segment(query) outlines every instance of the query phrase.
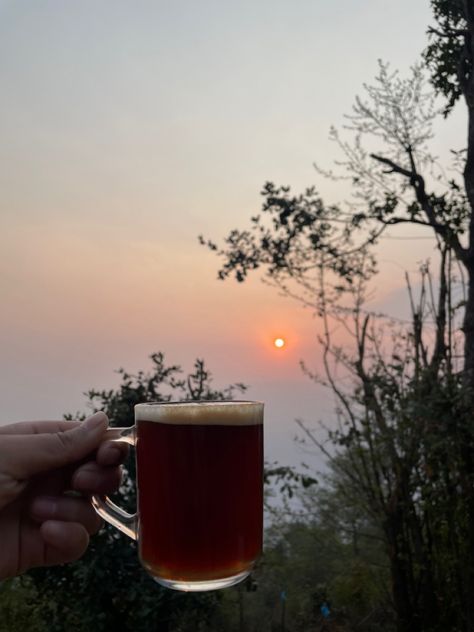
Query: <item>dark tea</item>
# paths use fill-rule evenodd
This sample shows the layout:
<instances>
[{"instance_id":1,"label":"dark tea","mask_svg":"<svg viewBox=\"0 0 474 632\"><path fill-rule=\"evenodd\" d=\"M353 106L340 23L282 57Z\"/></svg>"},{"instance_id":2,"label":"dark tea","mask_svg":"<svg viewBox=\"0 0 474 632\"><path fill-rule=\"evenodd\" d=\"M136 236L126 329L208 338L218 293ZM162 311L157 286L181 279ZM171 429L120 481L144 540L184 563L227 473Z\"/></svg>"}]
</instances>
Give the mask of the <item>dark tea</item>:
<instances>
[{"instance_id":1,"label":"dark tea","mask_svg":"<svg viewBox=\"0 0 474 632\"><path fill-rule=\"evenodd\" d=\"M253 402L192 402L179 404L141 405L136 407L136 434L139 532L139 550L142 563L152 575L172 584L178 582L209 582L248 573L261 551L263 524L263 405Z\"/></svg>"}]
</instances>

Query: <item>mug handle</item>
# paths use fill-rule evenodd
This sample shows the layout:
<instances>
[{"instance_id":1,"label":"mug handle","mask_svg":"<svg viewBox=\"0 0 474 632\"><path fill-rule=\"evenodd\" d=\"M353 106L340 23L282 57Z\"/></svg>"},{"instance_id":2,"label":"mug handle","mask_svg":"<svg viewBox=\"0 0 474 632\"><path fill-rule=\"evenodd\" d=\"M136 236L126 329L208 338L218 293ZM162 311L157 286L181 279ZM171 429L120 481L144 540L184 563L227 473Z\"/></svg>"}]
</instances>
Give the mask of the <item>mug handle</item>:
<instances>
[{"instance_id":1,"label":"mug handle","mask_svg":"<svg viewBox=\"0 0 474 632\"><path fill-rule=\"evenodd\" d=\"M138 517L137 513L133 514L128 513L117 505L107 496L94 495L91 499L92 504L96 512L106 521L124 533L132 539L136 541L137 537ZM125 442L135 447L136 441L136 425L125 428L109 428L106 433L106 441L110 441Z\"/></svg>"}]
</instances>

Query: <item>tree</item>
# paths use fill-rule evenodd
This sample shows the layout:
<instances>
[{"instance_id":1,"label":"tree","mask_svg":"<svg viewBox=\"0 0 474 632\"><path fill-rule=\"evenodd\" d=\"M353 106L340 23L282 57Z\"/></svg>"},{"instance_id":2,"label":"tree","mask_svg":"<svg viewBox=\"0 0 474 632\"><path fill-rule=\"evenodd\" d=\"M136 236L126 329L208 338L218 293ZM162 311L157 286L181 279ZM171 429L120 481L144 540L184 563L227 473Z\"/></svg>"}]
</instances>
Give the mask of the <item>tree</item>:
<instances>
[{"instance_id":1,"label":"tree","mask_svg":"<svg viewBox=\"0 0 474 632\"><path fill-rule=\"evenodd\" d=\"M335 274L334 291L341 292L338 280L352 284L356 278L367 278L376 271L372 247L391 226L408 224L425 227L439 243L449 248L465 270L468 290L465 306L463 330L465 338L463 367L466 384L474 388L474 10L470 0L431 0L437 28L428 29L432 40L423 55L435 90L447 99L443 114L448 115L457 100L462 97L467 108L469 122L467 149L454 152L454 167L462 166L462 181L439 174L434 182L429 173L438 167L428 148L433 121L437 115L433 92L426 91L423 71L420 65L413 67L410 78L403 80L381 62L375 85L365 87L366 99L357 97L346 128L354 133L353 143L343 140L334 128L330 136L341 148L343 176L353 183L355 195L349 207L324 203L312 186L300 195L292 195L289 187L266 183L262 192L264 199L262 214L252 217L250 229L231 231L222 249L213 242L200 237L201 242L219 254L224 261L218 277L223 279L233 274L241 283L251 270L264 267L268 280L291 294L294 282L304 291L298 297L315 304L315 275L321 265ZM381 153L368 144L381 141L384 145ZM327 172L328 177L338 177L333 172Z\"/></svg>"},{"instance_id":2,"label":"tree","mask_svg":"<svg viewBox=\"0 0 474 632\"><path fill-rule=\"evenodd\" d=\"M393 604L399 632L426 630L473 630L474 610L470 597L474 590L474 433L471 414L474 392L474 5L466 0L432 0L437 27L430 29L431 42L423 55L435 90L446 98L445 117L462 96L467 107L469 122L467 149L453 152L455 167L462 167L461 177L447 178L428 149L434 120L438 113L433 92L426 89L422 66L415 66L405 81L381 62L375 85L365 87L366 99L357 98L345 126L355 137L351 144L334 129L331 136L341 149L343 174L353 185L354 198L349 206L325 204L312 187L296 197L288 187L265 184L262 213L252 218L249 230L232 230L221 249L210 240L203 242L224 259L218 277L244 281L250 270L263 269L267 280L290 296L315 307L324 324L323 345L325 381L337 396L340 428L331 435L338 456L328 452L339 491L357 499L367 519L375 522L384 540L391 571ZM376 317L364 309L365 287L377 270L373 247L388 229L403 223L429 229L438 247L440 263L437 299L429 270L422 269L420 305L412 299L412 325L394 332L394 348L385 350ZM349 354L331 338L331 317L353 334L354 348ZM466 278L467 294L457 305L453 303L454 263ZM342 367L352 376L352 391L342 389L334 369ZM462 364L457 364L459 333L463 339ZM461 330L455 331L459 310L464 310ZM303 424L302 429L316 445L315 437ZM428 316L435 322L430 336ZM341 176L318 169L330 178Z\"/></svg>"},{"instance_id":3,"label":"tree","mask_svg":"<svg viewBox=\"0 0 474 632\"><path fill-rule=\"evenodd\" d=\"M220 598L217 593L197 595L180 593L161 588L139 566L136 543L114 529L107 527L94 537L86 555L75 564L31 571L26 579L27 583L33 581L37 597L37 612L51 632L67 630L128 631L167 632L172 629L181 632L200 630L216 609ZM163 401L191 399L211 400L232 398L235 392L243 392L246 387L242 384L235 384L222 389L213 388L211 375L202 360L196 360L193 372L183 378L180 366L166 364L163 353L156 353L151 356L152 368L149 372L139 371L135 376L120 368L121 383L118 388L105 391L90 390L87 394L89 407L93 411L104 410L112 421L112 425L129 426L133 424L135 404L146 401ZM131 511L135 509L134 472L134 460L130 460L120 493L119 503ZM186 617L190 627L183 627ZM76 418L85 417L79 414Z\"/></svg>"},{"instance_id":4,"label":"tree","mask_svg":"<svg viewBox=\"0 0 474 632\"><path fill-rule=\"evenodd\" d=\"M472 630L472 607L470 593L472 582L472 447L474 438L470 410L466 410L462 380L450 370L450 352L426 344L426 317L422 312L428 273L425 269L420 304L414 307L412 330L397 327L393 334L393 348L389 351L382 352L386 329L381 333L367 315L359 311L354 314L356 343L356 352L350 355L332 345L326 328L324 346L327 377L338 399L339 428L331 433L332 442L340 449L335 456L320 445L332 463L332 484L345 498L348 505L358 504L367 520L377 525L385 543L391 572L392 598L397 617L397 629L401 631L430 630ZM343 364L354 376L355 389L351 392L344 391L335 378L334 367ZM319 445L311 432L302 425L306 437ZM444 301L444 284L440 283L438 300ZM437 304L435 312L438 316L442 310ZM334 364L329 364L329 355L334 358ZM361 529L355 528L358 538Z\"/></svg>"}]
</instances>

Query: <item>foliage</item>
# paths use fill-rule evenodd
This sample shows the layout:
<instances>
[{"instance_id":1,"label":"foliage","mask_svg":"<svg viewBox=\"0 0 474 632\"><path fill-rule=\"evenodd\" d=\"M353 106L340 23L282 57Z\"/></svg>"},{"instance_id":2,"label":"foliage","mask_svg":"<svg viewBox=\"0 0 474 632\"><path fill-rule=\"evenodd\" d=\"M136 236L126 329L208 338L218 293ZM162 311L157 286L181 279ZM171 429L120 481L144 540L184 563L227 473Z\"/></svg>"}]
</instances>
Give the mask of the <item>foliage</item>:
<instances>
[{"instance_id":1,"label":"foliage","mask_svg":"<svg viewBox=\"0 0 474 632\"><path fill-rule=\"evenodd\" d=\"M276 461L272 464L266 464L264 475L264 483L267 485L272 485L276 487L282 498L286 497L290 499L293 498L294 490L300 487L307 489L318 482L314 476L308 472L297 471L295 467L279 465ZM303 468L307 469L306 465L302 464Z\"/></svg>"},{"instance_id":2,"label":"foliage","mask_svg":"<svg viewBox=\"0 0 474 632\"><path fill-rule=\"evenodd\" d=\"M46 627L44 626L38 613L38 596L33 584L29 578L17 578L5 581L0 584L0 632L24 632L26 629L29 632L46 632Z\"/></svg>"},{"instance_id":3,"label":"foliage","mask_svg":"<svg viewBox=\"0 0 474 632\"><path fill-rule=\"evenodd\" d=\"M345 204L326 204L311 187L299 195L292 194L290 187L266 183L262 191L263 201L262 212L251 218L249 228L231 231L221 246L201 236L199 241L218 255L222 262L218 275L221 280L233 275L237 281L243 281L251 271L259 269L268 281L287 294L321 311L320 270L324 268L326 301L331 290L333 300L350 291L361 281L368 281L377 271L374 247L392 226L409 224L429 230L435 239L449 247L461 262L467 263L470 251L462 244L462 238L468 231L472 210L461 183L455 177L447 178L429 151L433 123L438 113L432 92L428 90L422 68L414 65L409 76L403 79L381 61L374 85L365 85L365 97L357 97L351 114L346 117L346 132L352 135L351 140L345 140L336 129L331 129L331 138L338 146L342 155L337 172L318 169L325 177L349 180L353 186L354 198ZM383 153L375 153L379 142L383 143Z\"/></svg>"},{"instance_id":4,"label":"foliage","mask_svg":"<svg viewBox=\"0 0 474 632\"><path fill-rule=\"evenodd\" d=\"M463 89L473 68L472 61L472 53L469 49L467 22L467 14L471 10L471 21L473 12L468 3L462 0L430 0L437 26L427 29L431 40L424 53L424 58L431 73L431 81L437 92L443 95L446 99L444 114L447 116L463 93Z\"/></svg>"},{"instance_id":5,"label":"foliage","mask_svg":"<svg viewBox=\"0 0 474 632\"><path fill-rule=\"evenodd\" d=\"M323 629L349 632L355 629L367 632L383 629L387 632L393 631L393 620L388 613L386 585L388 570L377 565L384 559L379 542L369 548L354 549L352 539L342 537L336 525L339 512L343 506L330 488L323 494L314 487L299 490L307 504L329 510L316 513L282 516L267 529L265 553L250 582L226 593L210 629L216 630L255 632L275 632L283 629L293 632L315 632ZM321 610L325 604L329 609L329 617L324 617ZM330 512L328 502L332 505L331 520L325 521Z\"/></svg>"},{"instance_id":6,"label":"foliage","mask_svg":"<svg viewBox=\"0 0 474 632\"><path fill-rule=\"evenodd\" d=\"M298 196L291 195L290 187L276 187L271 183L266 183L262 192L264 199L261 214L251 218L252 226L250 231L233 230L225 240L228 248L218 252L226 259L219 273L219 279L224 279L233 273L238 282L244 281L249 271L265 266L269 276L282 280L282 270L291 277L303 280L317 269L318 262L324 257L325 264L339 276L349 281L360 273L358 252L364 245L359 245L353 251L353 256L350 260L343 256L352 248L351 233L341 219L342 213L339 207L326 207L313 188L309 188L302 194ZM200 242L215 251L219 251L217 245L201 237ZM340 229L339 219L343 225Z\"/></svg>"},{"instance_id":7,"label":"foliage","mask_svg":"<svg viewBox=\"0 0 474 632\"><path fill-rule=\"evenodd\" d=\"M371 626L380 624L382 620L388 625L385 629L390 630L389 620L384 615L383 605L385 598L383 581L376 581L376 574L367 556L355 550L350 539L341 538L338 530L334 528L334 521L327 523L321 516L310 519L292 519L282 524L275 524L269 533L270 546L264 559L262 568L256 578L262 588L259 598L278 603L283 589L286 597L286 614L289 630L305 632L313 626L316 631L324 622L320 607L327 603L331 613L330 620L348 630L355 629L366 618L366 625L359 628L364 630L381 629ZM323 508L324 498L317 492L316 497ZM380 548L374 556L380 559ZM333 501L337 504L337 499L331 494ZM382 579L386 580L386 571Z\"/></svg>"}]
</instances>

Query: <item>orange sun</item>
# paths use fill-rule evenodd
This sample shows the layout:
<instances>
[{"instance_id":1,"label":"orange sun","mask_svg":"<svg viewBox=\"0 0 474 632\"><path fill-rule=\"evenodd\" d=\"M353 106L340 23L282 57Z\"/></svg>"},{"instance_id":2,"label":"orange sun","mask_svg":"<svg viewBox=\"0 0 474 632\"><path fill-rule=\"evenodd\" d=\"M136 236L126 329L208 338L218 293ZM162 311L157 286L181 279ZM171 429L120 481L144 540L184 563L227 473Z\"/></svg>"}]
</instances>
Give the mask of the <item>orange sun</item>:
<instances>
[{"instance_id":1,"label":"orange sun","mask_svg":"<svg viewBox=\"0 0 474 632\"><path fill-rule=\"evenodd\" d=\"M280 337L274 339L273 343L276 348L280 349L284 347L286 343L284 339Z\"/></svg>"}]
</instances>

